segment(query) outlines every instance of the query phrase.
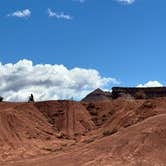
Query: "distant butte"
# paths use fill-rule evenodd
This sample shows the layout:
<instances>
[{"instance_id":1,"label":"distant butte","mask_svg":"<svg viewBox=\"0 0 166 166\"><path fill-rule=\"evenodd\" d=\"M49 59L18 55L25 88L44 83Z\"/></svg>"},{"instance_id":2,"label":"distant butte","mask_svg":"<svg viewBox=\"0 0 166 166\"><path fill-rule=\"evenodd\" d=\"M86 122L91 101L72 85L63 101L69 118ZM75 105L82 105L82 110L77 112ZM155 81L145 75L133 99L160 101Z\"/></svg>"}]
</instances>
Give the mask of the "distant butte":
<instances>
[{"instance_id":1,"label":"distant butte","mask_svg":"<svg viewBox=\"0 0 166 166\"><path fill-rule=\"evenodd\" d=\"M112 93L111 92L107 92L102 90L99 88L95 90L89 94L84 98L81 100L87 102L99 101L108 100L112 99Z\"/></svg>"}]
</instances>

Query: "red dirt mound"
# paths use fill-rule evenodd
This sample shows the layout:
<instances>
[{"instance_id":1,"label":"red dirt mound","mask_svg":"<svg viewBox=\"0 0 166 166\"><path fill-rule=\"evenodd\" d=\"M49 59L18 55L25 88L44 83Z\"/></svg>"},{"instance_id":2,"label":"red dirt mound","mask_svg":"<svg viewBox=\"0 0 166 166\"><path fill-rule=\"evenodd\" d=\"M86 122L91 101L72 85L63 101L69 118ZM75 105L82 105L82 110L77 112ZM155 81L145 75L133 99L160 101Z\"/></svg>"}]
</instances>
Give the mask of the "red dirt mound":
<instances>
[{"instance_id":1,"label":"red dirt mound","mask_svg":"<svg viewBox=\"0 0 166 166\"><path fill-rule=\"evenodd\" d=\"M46 118L30 103L0 103L0 160L5 160L15 158L23 158L20 156L24 156L25 152L29 150L31 154L29 154L25 155L26 156L30 155L35 155L37 150L34 146L38 144L37 140L45 141L55 139L54 132L50 124L48 123Z\"/></svg>"},{"instance_id":2,"label":"red dirt mound","mask_svg":"<svg viewBox=\"0 0 166 166\"><path fill-rule=\"evenodd\" d=\"M54 148L59 145L57 144L63 142L58 140L58 138L67 138L72 137L76 135L82 134L95 128L94 124L91 120L91 118L89 114L86 110L81 104L67 101L48 101L50 102L28 103L8 103L4 102L0 103L0 160L11 160L12 158L16 158L32 156L40 154L47 151L52 151L52 149L49 150L47 143L54 145L48 145Z\"/></svg>"},{"instance_id":3,"label":"red dirt mound","mask_svg":"<svg viewBox=\"0 0 166 166\"><path fill-rule=\"evenodd\" d=\"M47 121L47 119L32 105L34 104L26 103L17 104L7 103L1 103L0 106L0 131L1 135L0 136L1 144L9 144L14 147L18 145L18 144L26 139L40 138L41 139L50 139L47 137L49 137L53 136L53 132L54 132L51 126Z\"/></svg>"}]
</instances>

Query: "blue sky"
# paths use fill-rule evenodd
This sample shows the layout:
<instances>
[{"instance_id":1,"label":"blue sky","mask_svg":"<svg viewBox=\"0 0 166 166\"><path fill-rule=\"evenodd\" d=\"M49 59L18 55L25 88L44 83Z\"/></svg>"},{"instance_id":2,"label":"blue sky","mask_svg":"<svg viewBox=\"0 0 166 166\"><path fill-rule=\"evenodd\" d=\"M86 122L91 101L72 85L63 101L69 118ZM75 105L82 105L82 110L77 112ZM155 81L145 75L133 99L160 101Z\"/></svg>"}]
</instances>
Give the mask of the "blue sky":
<instances>
[{"instance_id":1,"label":"blue sky","mask_svg":"<svg viewBox=\"0 0 166 166\"><path fill-rule=\"evenodd\" d=\"M14 64L23 59L29 59L35 64L62 64L69 69L76 67L87 69L91 68L98 70L103 77L108 77L115 78L119 81L121 86L134 86L155 80L165 85L166 84L165 75L166 47L165 48L166 38L166 9L165 11L166 2L162 0L139 0L131 1L134 3L121 2L117 0L86 0L82 2L75 0L27 0L23 1L17 0L2 0L0 4L0 60L3 64L10 63ZM52 13L47 13L49 8ZM22 12L20 17L18 11ZM111 88L112 84L106 87Z\"/></svg>"}]
</instances>

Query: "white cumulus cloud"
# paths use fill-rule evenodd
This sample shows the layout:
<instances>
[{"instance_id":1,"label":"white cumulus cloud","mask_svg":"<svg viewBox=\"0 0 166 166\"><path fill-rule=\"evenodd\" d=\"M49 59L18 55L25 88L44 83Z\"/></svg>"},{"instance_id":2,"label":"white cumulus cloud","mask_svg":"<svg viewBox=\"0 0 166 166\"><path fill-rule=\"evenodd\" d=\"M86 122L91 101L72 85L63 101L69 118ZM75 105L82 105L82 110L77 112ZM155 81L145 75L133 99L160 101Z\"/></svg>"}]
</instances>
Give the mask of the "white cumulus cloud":
<instances>
[{"instance_id":1,"label":"white cumulus cloud","mask_svg":"<svg viewBox=\"0 0 166 166\"><path fill-rule=\"evenodd\" d=\"M84 0L74 0L72 1L83 3L86 1Z\"/></svg>"},{"instance_id":2,"label":"white cumulus cloud","mask_svg":"<svg viewBox=\"0 0 166 166\"><path fill-rule=\"evenodd\" d=\"M160 82L156 81L148 81L148 82L144 84L140 84L136 87L162 87L163 86Z\"/></svg>"},{"instance_id":3,"label":"white cumulus cloud","mask_svg":"<svg viewBox=\"0 0 166 166\"><path fill-rule=\"evenodd\" d=\"M28 9L24 9L26 10L18 10L14 12L7 15L7 16L12 17L17 17L21 18L30 17L31 15L31 11Z\"/></svg>"},{"instance_id":4,"label":"white cumulus cloud","mask_svg":"<svg viewBox=\"0 0 166 166\"><path fill-rule=\"evenodd\" d=\"M118 2L127 4L131 4L135 2L135 0L115 0Z\"/></svg>"},{"instance_id":5,"label":"white cumulus cloud","mask_svg":"<svg viewBox=\"0 0 166 166\"><path fill-rule=\"evenodd\" d=\"M72 20L73 19L72 16L62 13L64 12L59 13L55 12L50 9L48 9L48 16L50 17L54 17L58 19Z\"/></svg>"},{"instance_id":6,"label":"white cumulus cloud","mask_svg":"<svg viewBox=\"0 0 166 166\"><path fill-rule=\"evenodd\" d=\"M109 77L102 77L98 71L94 69L75 68L71 69L66 68L64 65L38 64L34 65L32 61L24 59L25 60L21 60L14 64L11 63L7 64L0 64L0 80L1 84L0 89L0 96L3 96L5 100L10 101L26 101L29 95L33 93L36 100L40 100L63 99L69 99L72 97L79 99L83 97L92 90L99 88L103 88L110 83L114 84L118 83L116 79Z\"/></svg>"}]
</instances>

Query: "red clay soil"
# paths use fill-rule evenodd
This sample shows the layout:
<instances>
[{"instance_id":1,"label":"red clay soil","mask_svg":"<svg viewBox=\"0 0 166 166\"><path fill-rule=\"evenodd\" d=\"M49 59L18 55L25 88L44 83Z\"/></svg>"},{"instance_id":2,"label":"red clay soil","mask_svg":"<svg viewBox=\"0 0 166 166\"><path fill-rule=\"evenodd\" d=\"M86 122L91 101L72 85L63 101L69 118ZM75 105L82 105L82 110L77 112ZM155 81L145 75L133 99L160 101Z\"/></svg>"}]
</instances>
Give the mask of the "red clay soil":
<instances>
[{"instance_id":1,"label":"red clay soil","mask_svg":"<svg viewBox=\"0 0 166 166\"><path fill-rule=\"evenodd\" d=\"M122 99L112 100L108 101L88 102L58 101L53 101L33 103L0 103L0 165L9 166L78 166L76 165L88 166L165 166L166 160L166 98L158 98L154 99L146 100Z\"/></svg>"}]
</instances>

